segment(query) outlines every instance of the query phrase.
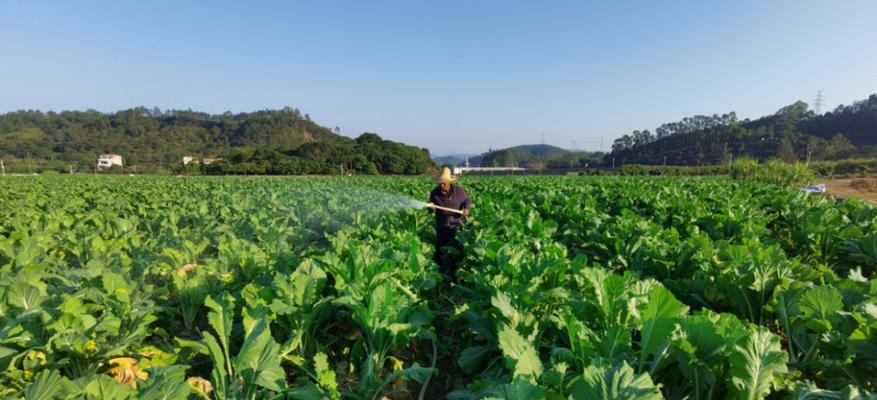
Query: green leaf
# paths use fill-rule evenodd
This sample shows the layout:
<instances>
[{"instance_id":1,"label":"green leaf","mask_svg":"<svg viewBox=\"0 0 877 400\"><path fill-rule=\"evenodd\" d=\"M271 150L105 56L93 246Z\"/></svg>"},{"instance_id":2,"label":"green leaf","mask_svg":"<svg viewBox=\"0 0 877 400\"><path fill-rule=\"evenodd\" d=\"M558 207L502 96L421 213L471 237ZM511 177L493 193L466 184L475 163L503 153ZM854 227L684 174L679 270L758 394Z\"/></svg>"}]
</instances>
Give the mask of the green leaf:
<instances>
[{"instance_id":1,"label":"green leaf","mask_svg":"<svg viewBox=\"0 0 877 400\"><path fill-rule=\"evenodd\" d=\"M276 391L281 391L285 383L285 374L282 368L279 353L279 346L273 339L267 321L263 319L258 321L246 338L239 354L235 357L234 364L236 369L244 379L245 386L255 385Z\"/></svg>"},{"instance_id":2,"label":"green leaf","mask_svg":"<svg viewBox=\"0 0 877 400\"><path fill-rule=\"evenodd\" d=\"M866 399L869 397L859 397L857 393L852 396L845 396L844 393L826 390L818 388L812 381L804 381L796 383L788 400L853 400Z\"/></svg>"},{"instance_id":3,"label":"green leaf","mask_svg":"<svg viewBox=\"0 0 877 400\"><path fill-rule=\"evenodd\" d=\"M530 400L545 399L545 389L535 385L524 379L519 378L510 383L511 384L502 385L499 389L496 397L505 400Z\"/></svg>"},{"instance_id":4,"label":"green leaf","mask_svg":"<svg viewBox=\"0 0 877 400\"><path fill-rule=\"evenodd\" d=\"M314 366L320 386L328 392L328 396L334 399L340 398L340 394L337 389L337 383L335 371L331 369L328 361L327 354L320 352L314 356Z\"/></svg>"},{"instance_id":5,"label":"green leaf","mask_svg":"<svg viewBox=\"0 0 877 400\"><path fill-rule=\"evenodd\" d=\"M293 304L300 305L308 305L318 300L327 279L326 273L312 260L304 260L290 276L290 280L292 281L291 290Z\"/></svg>"},{"instance_id":6,"label":"green leaf","mask_svg":"<svg viewBox=\"0 0 877 400\"><path fill-rule=\"evenodd\" d=\"M117 273L111 272L104 272L101 276L101 281L106 292L110 294L115 294L121 296L126 296L130 294L130 289L128 284L124 277Z\"/></svg>"},{"instance_id":7,"label":"green leaf","mask_svg":"<svg viewBox=\"0 0 877 400\"><path fill-rule=\"evenodd\" d=\"M232 323L234 312L234 299L230 294L226 293L216 301L208 295L205 299L204 304L212 311L208 313L208 322L217 334L217 337L222 346L223 351L228 355L229 347L228 342L232 329Z\"/></svg>"},{"instance_id":8,"label":"green leaf","mask_svg":"<svg viewBox=\"0 0 877 400\"><path fill-rule=\"evenodd\" d=\"M24 391L24 400L49 400L61 398L66 394L70 383L55 370L43 370Z\"/></svg>"},{"instance_id":9,"label":"green leaf","mask_svg":"<svg viewBox=\"0 0 877 400\"><path fill-rule=\"evenodd\" d=\"M150 376L145 383L138 388L137 400L183 400L187 399L190 392L189 387L185 380L185 376L186 366L174 365L176 366L149 368Z\"/></svg>"},{"instance_id":10,"label":"green leaf","mask_svg":"<svg viewBox=\"0 0 877 400\"><path fill-rule=\"evenodd\" d=\"M417 382L423 384L429 376L430 376L435 372L435 368L429 368L421 366L415 361L412 366L404 369L398 370L392 373L385 378L384 383L388 384L400 378Z\"/></svg>"},{"instance_id":11,"label":"green leaf","mask_svg":"<svg viewBox=\"0 0 877 400\"><path fill-rule=\"evenodd\" d=\"M463 350L457 360L458 365L462 371L468 374L472 374L476 372L481 368L482 368L492 347L486 346L472 346Z\"/></svg>"},{"instance_id":12,"label":"green leaf","mask_svg":"<svg viewBox=\"0 0 877 400\"><path fill-rule=\"evenodd\" d=\"M694 398L708 398L714 387L717 376L721 371L726 361L730 342L724 337L720 333L718 324L722 317L712 312L703 312L698 314L688 316L680 321L678 327L673 333L671 344L671 354L676 361L682 373L694 390L695 394ZM730 315L725 318L734 318Z\"/></svg>"},{"instance_id":13,"label":"green leaf","mask_svg":"<svg viewBox=\"0 0 877 400\"><path fill-rule=\"evenodd\" d=\"M87 400L126 400L134 398L136 392L130 386L120 384L113 379L105 375L99 375L97 378L88 383L83 392Z\"/></svg>"},{"instance_id":14,"label":"green leaf","mask_svg":"<svg viewBox=\"0 0 877 400\"><path fill-rule=\"evenodd\" d=\"M302 385L286 391L286 393L289 399L296 400L320 400L324 399L323 395L317 387L311 382L298 383Z\"/></svg>"},{"instance_id":15,"label":"green leaf","mask_svg":"<svg viewBox=\"0 0 877 400\"><path fill-rule=\"evenodd\" d=\"M505 317L511 324L511 326L516 327L522 322L523 318L519 312L515 308L512 304L512 301L510 297L501 291L497 291L496 295L491 298L491 305L497 309L503 317Z\"/></svg>"},{"instance_id":16,"label":"green leaf","mask_svg":"<svg viewBox=\"0 0 877 400\"><path fill-rule=\"evenodd\" d=\"M233 380L234 376L230 366L230 360L227 359L225 353L213 334L208 332L203 339L203 345L214 364L214 366L211 372L212 383L218 396L223 396L227 392L229 380ZM199 351L203 351L204 349L199 348Z\"/></svg>"},{"instance_id":17,"label":"green leaf","mask_svg":"<svg viewBox=\"0 0 877 400\"><path fill-rule=\"evenodd\" d=\"M602 312L602 316L604 324L604 328L614 324L626 325L630 310L628 307L630 298L628 288L625 281L625 277L619 276L597 268L588 268L583 271L585 277L589 280L595 291L593 298L588 297L586 300L596 305Z\"/></svg>"},{"instance_id":18,"label":"green leaf","mask_svg":"<svg viewBox=\"0 0 877 400\"><path fill-rule=\"evenodd\" d=\"M592 366L587 367L581 376L576 378L571 385L571 399L578 400L659 400L663 398L658 385L654 384L648 372L636 375L634 371L625 361L611 368Z\"/></svg>"},{"instance_id":19,"label":"green leaf","mask_svg":"<svg viewBox=\"0 0 877 400\"><path fill-rule=\"evenodd\" d=\"M648 302L641 313L642 325L640 346L639 371L642 372L647 357L658 349L660 345L669 341L671 333L679 317L687 313L688 307L676 299L670 291L660 286L655 286L649 293Z\"/></svg>"},{"instance_id":20,"label":"green leaf","mask_svg":"<svg viewBox=\"0 0 877 400\"><path fill-rule=\"evenodd\" d=\"M25 313L32 312L39 310L41 305L48 297L42 294L38 288L23 282L16 282L10 286L6 296L8 305L22 309Z\"/></svg>"},{"instance_id":21,"label":"green leaf","mask_svg":"<svg viewBox=\"0 0 877 400\"><path fill-rule=\"evenodd\" d=\"M761 399L770 393L772 384L777 376L787 371L788 356L781 346L779 337L773 334L764 327L754 326L749 333L737 343L733 352L729 358L733 398L749 400Z\"/></svg>"},{"instance_id":22,"label":"green leaf","mask_svg":"<svg viewBox=\"0 0 877 400\"><path fill-rule=\"evenodd\" d=\"M543 369L538 353L533 345L525 340L514 328L503 324L498 335L500 349L513 365L513 377L517 377L522 376L534 380L540 376Z\"/></svg>"},{"instance_id":23,"label":"green leaf","mask_svg":"<svg viewBox=\"0 0 877 400\"><path fill-rule=\"evenodd\" d=\"M821 333L828 332L839 322L840 318L839 312L843 310L843 303L839 291L835 288L827 286L818 286L811 289L804 291L799 300L799 307L806 326L813 331Z\"/></svg>"}]
</instances>

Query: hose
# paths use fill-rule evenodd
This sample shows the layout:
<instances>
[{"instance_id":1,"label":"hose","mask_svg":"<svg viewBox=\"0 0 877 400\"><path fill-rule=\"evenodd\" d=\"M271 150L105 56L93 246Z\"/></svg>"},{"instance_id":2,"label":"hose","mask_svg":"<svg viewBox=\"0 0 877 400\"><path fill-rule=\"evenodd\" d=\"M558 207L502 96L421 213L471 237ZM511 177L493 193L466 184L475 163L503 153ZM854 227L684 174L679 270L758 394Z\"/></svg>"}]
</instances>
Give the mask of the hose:
<instances>
[{"instance_id":1,"label":"hose","mask_svg":"<svg viewBox=\"0 0 877 400\"><path fill-rule=\"evenodd\" d=\"M431 373L426 379L419 393L418 400L423 400L426 392L426 390L429 384L433 374ZM437 361L437 349L435 343L435 339L430 339L431 344L433 353L432 360L432 364L429 369L434 369L436 365Z\"/></svg>"}]
</instances>

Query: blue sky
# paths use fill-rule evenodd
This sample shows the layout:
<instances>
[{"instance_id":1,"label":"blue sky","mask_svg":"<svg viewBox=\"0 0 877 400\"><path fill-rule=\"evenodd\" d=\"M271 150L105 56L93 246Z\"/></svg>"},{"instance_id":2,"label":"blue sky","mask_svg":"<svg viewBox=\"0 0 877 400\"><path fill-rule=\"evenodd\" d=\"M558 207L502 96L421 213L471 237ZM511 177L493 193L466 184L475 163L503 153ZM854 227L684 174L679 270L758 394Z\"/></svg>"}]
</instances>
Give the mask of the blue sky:
<instances>
[{"instance_id":1,"label":"blue sky","mask_svg":"<svg viewBox=\"0 0 877 400\"><path fill-rule=\"evenodd\" d=\"M218 113L292 106L306 112L317 122L353 137L368 130L394 140L429 148L433 154L476 153L492 148L540 142L592 150L609 149L614 138L635 129L648 129L695 114L735 112L742 118L763 116L799 99L812 103L818 90L824 91L827 110L877 93L877 1L644 1L640 2L528 1L240 1L194 2L172 1L66 1L0 0L0 113L21 109L62 110L91 108L107 112L138 106L189 109Z\"/></svg>"}]
</instances>

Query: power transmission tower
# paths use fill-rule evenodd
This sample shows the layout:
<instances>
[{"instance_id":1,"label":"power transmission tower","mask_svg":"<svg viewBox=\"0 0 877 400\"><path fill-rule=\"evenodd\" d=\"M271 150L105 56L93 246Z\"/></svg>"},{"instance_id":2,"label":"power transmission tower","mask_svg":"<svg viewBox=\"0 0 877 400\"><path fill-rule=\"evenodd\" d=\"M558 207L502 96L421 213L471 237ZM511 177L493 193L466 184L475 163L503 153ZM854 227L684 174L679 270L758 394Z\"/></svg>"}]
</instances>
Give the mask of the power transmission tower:
<instances>
[{"instance_id":1,"label":"power transmission tower","mask_svg":"<svg viewBox=\"0 0 877 400\"><path fill-rule=\"evenodd\" d=\"M819 90L816 96L814 103L815 113L818 115L822 114L821 113L822 106L824 102L824 98L822 92L822 90Z\"/></svg>"}]
</instances>

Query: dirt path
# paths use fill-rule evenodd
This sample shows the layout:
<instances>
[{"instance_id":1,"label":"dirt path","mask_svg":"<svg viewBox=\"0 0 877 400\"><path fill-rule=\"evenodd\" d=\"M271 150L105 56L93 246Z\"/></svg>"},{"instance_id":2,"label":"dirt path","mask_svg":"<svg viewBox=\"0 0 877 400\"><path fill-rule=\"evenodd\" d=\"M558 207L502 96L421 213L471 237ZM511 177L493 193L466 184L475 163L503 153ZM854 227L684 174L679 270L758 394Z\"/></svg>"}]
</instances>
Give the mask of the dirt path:
<instances>
[{"instance_id":1,"label":"dirt path","mask_svg":"<svg viewBox=\"0 0 877 400\"><path fill-rule=\"evenodd\" d=\"M826 186L827 193L840 200L850 197L856 197L873 205L877 205L877 175L870 175L872 176L856 177L849 178L845 177L834 178L822 181Z\"/></svg>"}]
</instances>

